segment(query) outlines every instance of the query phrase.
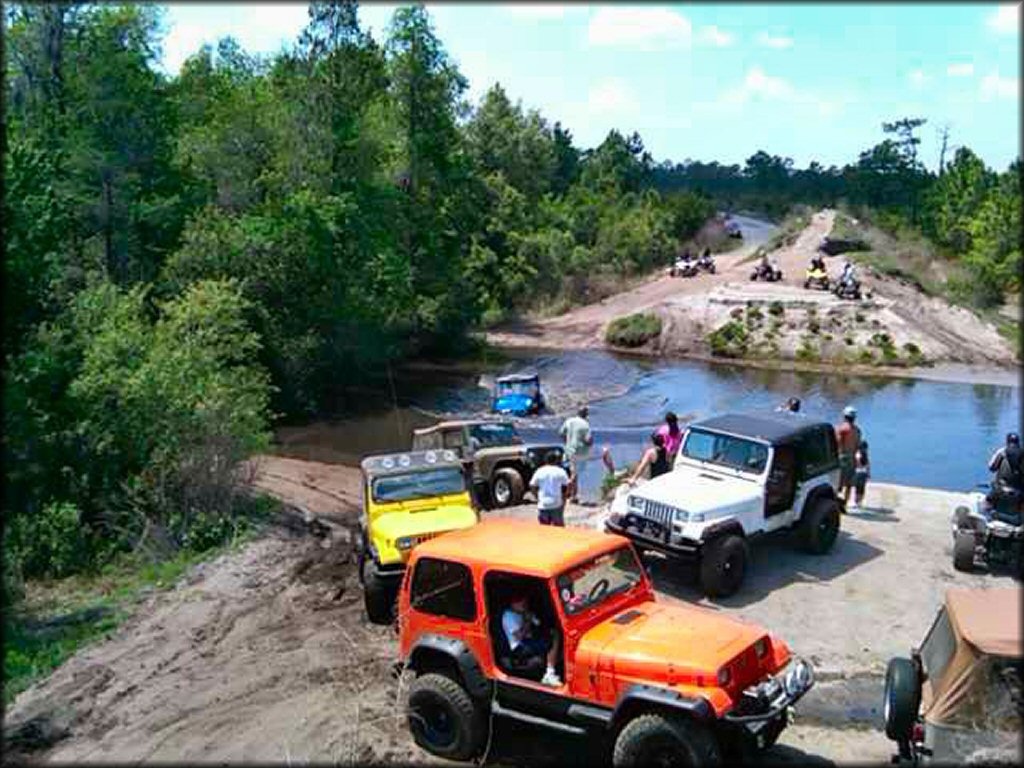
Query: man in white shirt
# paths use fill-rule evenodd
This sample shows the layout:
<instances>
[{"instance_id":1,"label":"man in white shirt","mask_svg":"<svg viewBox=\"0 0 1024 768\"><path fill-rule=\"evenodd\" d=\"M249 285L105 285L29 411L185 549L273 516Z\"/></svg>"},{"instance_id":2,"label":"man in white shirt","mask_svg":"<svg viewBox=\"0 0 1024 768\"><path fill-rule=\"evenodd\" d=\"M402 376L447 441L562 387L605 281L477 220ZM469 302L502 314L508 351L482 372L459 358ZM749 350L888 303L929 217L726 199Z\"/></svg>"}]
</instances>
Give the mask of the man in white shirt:
<instances>
[{"instance_id":1,"label":"man in white shirt","mask_svg":"<svg viewBox=\"0 0 1024 768\"><path fill-rule=\"evenodd\" d=\"M538 636L541 621L529 610L525 595L520 594L513 597L502 616L502 626L512 655L522 661L534 657L542 657L546 659L546 671L541 681L542 684L554 687L561 686L561 681L555 671L558 649L557 639Z\"/></svg>"},{"instance_id":2,"label":"man in white shirt","mask_svg":"<svg viewBox=\"0 0 1024 768\"><path fill-rule=\"evenodd\" d=\"M559 464L558 454L552 451L547 457L545 465L536 470L530 482L530 489L536 494L538 506L538 521L543 525L555 525L564 528L564 509L569 490L570 479L567 473Z\"/></svg>"}]
</instances>

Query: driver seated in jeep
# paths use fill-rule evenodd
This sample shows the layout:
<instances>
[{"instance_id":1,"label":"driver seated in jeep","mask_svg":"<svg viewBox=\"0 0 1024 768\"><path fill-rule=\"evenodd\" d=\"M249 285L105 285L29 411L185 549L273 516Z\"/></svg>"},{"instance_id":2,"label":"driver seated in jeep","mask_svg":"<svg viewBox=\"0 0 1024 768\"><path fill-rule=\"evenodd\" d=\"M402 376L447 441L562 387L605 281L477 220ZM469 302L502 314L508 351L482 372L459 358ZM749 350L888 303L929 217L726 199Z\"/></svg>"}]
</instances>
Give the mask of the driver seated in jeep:
<instances>
[{"instance_id":1,"label":"driver seated in jeep","mask_svg":"<svg viewBox=\"0 0 1024 768\"><path fill-rule=\"evenodd\" d=\"M510 666L524 677L533 677L533 670L539 671L540 667L546 663L546 669L540 681L543 685L557 687L562 684L554 668L558 658L558 637L552 628L544 628L542 622L529 608L526 596L518 592L512 598L502 616L502 630L508 646Z\"/></svg>"}]
</instances>

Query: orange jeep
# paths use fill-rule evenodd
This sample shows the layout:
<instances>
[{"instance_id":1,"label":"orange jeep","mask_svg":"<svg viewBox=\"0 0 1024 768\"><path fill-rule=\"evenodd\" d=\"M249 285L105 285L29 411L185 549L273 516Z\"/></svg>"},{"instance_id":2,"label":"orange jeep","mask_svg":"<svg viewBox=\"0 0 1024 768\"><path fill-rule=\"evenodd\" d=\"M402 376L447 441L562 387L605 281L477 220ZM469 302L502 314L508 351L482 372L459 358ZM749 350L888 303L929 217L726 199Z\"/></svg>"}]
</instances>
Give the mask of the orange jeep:
<instances>
[{"instance_id":1,"label":"orange jeep","mask_svg":"<svg viewBox=\"0 0 1024 768\"><path fill-rule=\"evenodd\" d=\"M807 662L793 659L786 644L762 628L705 608L657 603L650 581L627 538L591 530L539 526L531 522L494 518L422 543L412 550L399 597L400 666L415 673L407 701L407 722L417 744L435 755L463 761L478 757L488 739L491 715L500 715L563 732L601 735L616 765L643 765L657 762L701 764L771 746L787 723L789 707L813 685L813 671ZM528 657L511 649L512 640L522 646L521 627L533 623L544 643ZM507 615L515 603L516 617Z\"/></svg>"}]
</instances>

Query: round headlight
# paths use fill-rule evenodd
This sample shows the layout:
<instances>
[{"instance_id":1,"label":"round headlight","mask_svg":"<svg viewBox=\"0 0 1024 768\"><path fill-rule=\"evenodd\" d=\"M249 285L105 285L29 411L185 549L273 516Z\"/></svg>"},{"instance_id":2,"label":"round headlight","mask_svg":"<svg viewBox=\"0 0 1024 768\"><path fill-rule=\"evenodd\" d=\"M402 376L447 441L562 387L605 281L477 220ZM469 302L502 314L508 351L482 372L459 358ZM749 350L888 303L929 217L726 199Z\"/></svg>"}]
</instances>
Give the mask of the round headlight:
<instances>
[{"instance_id":1,"label":"round headlight","mask_svg":"<svg viewBox=\"0 0 1024 768\"><path fill-rule=\"evenodd\" d=\"M381 462L383 468L388 469L393 468L395 463L393 457L385 457Z\"/></svg>"},{"instance_id":2,"label":"round headlight","mask_svg":"<svg viewBox=\"0 0 1024 768\"><path fill-rule=\"evenodd\" d=\"M396 540L396 547L400 550L407 550L412 548L414 542L413 538L409 537L402 537Z\"/></svg>"},{"instance_id":3,"label":"round headlight","mask_svg":"<svg viewBox=\"0 0 1024 768\"><path fill-rule=\"evenodd\" d=\"M399 465L403 467L408 467L411 463L411 458L407 455L403 455L399 457Z\"/></svg>"},{"instance_id":4,"label":"round headlight","mask_svg":"<svg viewBox=\"0 0 1024 768\"><path fill-rule=\"evenodd\" d=\"M434 451L427 451L424 456L426 463L431 464L435 463L437 461L437 457Z\"/></svg>"},{"instance_id":5,"label":"round headlight","mask_svg":"<svg viewBox=\"0 0 1024 768\"><path fill-rule=\"evenodd\" d=\"M455 451L451 450L445 450L443 455L445 460L449 461L453 461L457 458Z\"/></svg>"},{"instance_id":6,"label":"round headlight","mask_svg":"<svg viewBox=\"0 0 1024 768\"><path fill-rule=\"evenodd\" d=\"M813 671L809 664L801 659L795 662L787 671L784 680L784 684L787 694L791 696L795 696L804 693L810 688L813 683Z\"/></svg>"}]
</instances>

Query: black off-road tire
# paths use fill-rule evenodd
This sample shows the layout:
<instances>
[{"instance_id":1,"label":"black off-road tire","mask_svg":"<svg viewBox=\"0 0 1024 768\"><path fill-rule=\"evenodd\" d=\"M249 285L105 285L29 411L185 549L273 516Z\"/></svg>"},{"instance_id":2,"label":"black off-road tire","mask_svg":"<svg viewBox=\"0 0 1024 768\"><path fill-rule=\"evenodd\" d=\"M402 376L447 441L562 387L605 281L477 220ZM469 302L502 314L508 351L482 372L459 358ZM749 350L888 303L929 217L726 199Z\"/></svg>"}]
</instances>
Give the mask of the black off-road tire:
<instances>
[{"instance_id":1,"label":"black off-road tire","mask_svg":"<svg viewBox=\"0 0 1024 768\"><path fill-rule=\"evenodd\" d=\"M975 541L974 534L968 531L957 531L956 536L953 537L953 567L965 573L969 573L974 570L974 553Z\"/></svg>"},{"instance_id":2,"label":"black off-road tire","mask_svg":"<svg viewBox=\"0 0 1024 768\"><path fill-rule=\"evenodd\" d=\"M821 555L829 551L833 545L837 537L840 526L840 504L836 499L829 497L823 497L814 501L804 514L800 524L800 531L802 548L808 553Z\"/></svg>"},{"instance_id":3,"label":"black off-road tire","mask_svg":"<svg viewBox=\"0 0 1024 768\"><path fill-rule=\"evenodd\" d=\"M890 660L886 674L883 704L883 712L886 737L899 742L904 742L910 739L912 726L917 718L920 704L921 688L917 666L910 658L897 657Z\"/></svg>"},{"instance_id":4,"label":"black off-road tire","mask_svg":"<svg viewBox=\"0 0 1024 768\"><path fill-rule=\"evenodd\" d=\"M716 766L721 762L719 747L713 735L708 729L693 721L680 716L671 716L658 713L647 713L633 718L621 729L614 743L612 762L614 768L628 768L653 765Z\"/></svg>"},{"instance_id":5,"label":"black off-road tire","mask_svg":"<svg viewBox=\"0 0 1024 768\"><path fill-rule=\"evenodd\" d=\"M495 508L502 508L516 505L521 502L524 491L524 483L522 475L515 469L505 468L496 471L493 477L491 487L491 499Z\"/></svg>"},{"instance_id":6,"label":"black off-road tire","mask_svg":"<svg viewBox=\"0 0 1024 768\"><path fill-rule=\"evenodd\" d=\"M744 538L734 534L726 534L703 545L699 569L700 586L710 597L727 597L735 593L743 582L749 559L749 548Z\"/></svg>"},{"instance_id":7,"label":"black off-road tire","mask_svg":"<svg viewBox=\"0 0 1024 768\"><path fill-rule=\"evenodd\" d=\"M361 579L363 584L364 598L364 604L369 621L374 624L387 625L391 623L393 618L396 593L394 586L378 576L372 558L365 556L361 569Z\"/></svg>"},{"instance_id":8,"label":"black off-road tire","mask_svg":"<svg viewBox=\"0 0 1024 768\"><path fill-rule=\"evenodd\" d=\"M476 704L460 683L443 674L429 673L418 677L411 684L406 705L408 727L417 745L434 755L456 761L470 760L478 755L486 737L487 722L481 707Z\"/></svg>"}]
</instances>

